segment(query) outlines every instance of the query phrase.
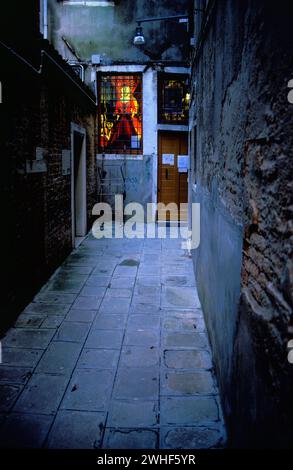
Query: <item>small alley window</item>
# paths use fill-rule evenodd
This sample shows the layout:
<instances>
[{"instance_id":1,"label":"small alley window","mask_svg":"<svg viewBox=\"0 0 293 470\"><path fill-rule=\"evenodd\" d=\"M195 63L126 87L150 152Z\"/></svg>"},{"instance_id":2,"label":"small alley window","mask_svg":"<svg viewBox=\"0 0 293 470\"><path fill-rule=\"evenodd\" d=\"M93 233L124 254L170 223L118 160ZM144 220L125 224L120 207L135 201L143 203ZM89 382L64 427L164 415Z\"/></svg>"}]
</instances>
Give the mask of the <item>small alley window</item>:
<instances>
[{"instance_id":1,"label":"small alley window","mask_svg":"<svg viewBox=\"0 0 293 470\"><path fill-rule=\"evenodd\" d=\"M158 117L159 123L178 124L188 124L189 93L188 90L188 76L182 75L161 74L159 77L159 83Z\"/></svg>"},{"instance_id":2,"label":"small alley window","mask_svg":"<svg viewBox=\"0 0 293 470\"><path fill-rule=\"evenodd\" d=\"M115 74L108 75L102 74L98 76L99 90L99 150L103 153L124 153L137 154L142 153L142 79L141 75L135 74L130 75L126 74Z\"/></svg>"}]
</instances>

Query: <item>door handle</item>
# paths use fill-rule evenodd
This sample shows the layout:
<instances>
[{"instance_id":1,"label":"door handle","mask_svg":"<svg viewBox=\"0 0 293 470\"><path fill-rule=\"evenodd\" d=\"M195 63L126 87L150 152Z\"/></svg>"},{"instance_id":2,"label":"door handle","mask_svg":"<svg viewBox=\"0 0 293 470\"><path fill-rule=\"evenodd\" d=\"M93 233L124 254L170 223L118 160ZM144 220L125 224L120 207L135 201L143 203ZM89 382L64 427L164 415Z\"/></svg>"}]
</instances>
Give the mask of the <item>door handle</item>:
<instances>
[{"instance_id":1,"label":"door handle","mask_svg":"<svg viewBox=\"0 0 293 470\"><path fill-rule=\"evenodd\" d=\"M168 180L168 170L166 167L165 172L165 179Z\"/></svg>"}]
</instances>

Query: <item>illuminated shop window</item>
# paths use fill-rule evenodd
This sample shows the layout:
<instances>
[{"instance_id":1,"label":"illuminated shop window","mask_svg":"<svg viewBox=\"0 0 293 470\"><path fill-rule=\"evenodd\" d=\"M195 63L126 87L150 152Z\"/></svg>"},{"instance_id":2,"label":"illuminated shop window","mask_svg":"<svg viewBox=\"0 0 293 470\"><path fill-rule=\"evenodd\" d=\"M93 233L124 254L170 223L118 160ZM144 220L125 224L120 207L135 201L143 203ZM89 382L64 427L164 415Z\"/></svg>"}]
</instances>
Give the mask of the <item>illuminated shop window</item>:
<instances>
[{"instance_id":1,"label":"illuminated shop window","mask_svg":"<svg viewBox=\"0 0 293 470\"><path fill-rule=\"evenodd\" d=\"M189 95L188 90L188 77L184 75L161 74L159 77L159 89L158 112L158 118L160 123L177 124L188 124Z\"/></svg>"},{"instance_id":2,"label":"illuminated shop window","mask_svg":"<svg viewBox=\"0 0 293 470\"><path fill-rule=\"evenodd\" d=\"M141 75L103 75L99 75L98 82L100 87L99 124L99 144L100 152L111 153L126 153L137 154L142 153L142 80Z\"/></svg>"}]
</instances>

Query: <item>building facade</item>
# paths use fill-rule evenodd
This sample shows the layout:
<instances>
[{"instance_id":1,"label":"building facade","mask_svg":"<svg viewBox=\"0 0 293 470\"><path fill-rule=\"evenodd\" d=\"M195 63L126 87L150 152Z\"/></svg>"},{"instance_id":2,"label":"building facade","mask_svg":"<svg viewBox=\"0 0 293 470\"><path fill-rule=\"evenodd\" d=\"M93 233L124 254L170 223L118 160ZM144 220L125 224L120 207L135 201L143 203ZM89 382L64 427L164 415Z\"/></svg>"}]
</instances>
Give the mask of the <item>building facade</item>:
<instances>
[{"instance_id":1,"label":"building facade","mask_svg":"<svg viewBox=\"0 0 293 470\"><path fill-rule=\"evenodd\" d=\"M152 2L143 0L135 2L123 0L119 1L93 1L81 2L75 1L49 2L49 16L51 20L49 34L54 45L73 67L79 67L86 80L96 92L98 101L97 148L98 181L100 190L99 199L113 204L115 194L123 194L125 203L136 202L145 205L149 203L178 201L187 202L187 173L179 173L177 167L177 154L188 154L188 126L189 34L186 22L190 12L191 2L181 0L175 3L167 1ZM133 44L138 19L142 20L141 25L146 42L139 46ZM162 155L173 154L171 164L164 164ZM169 18L177 15L186 15L182 20ZM176 150L174 155L172 150L174 142ZM152 17L154 21L143 21ZM167 18L160 21L156 18Z\"/></svg>"},{"instance_id":2,"label":"building facade","mask_svg":"<svg viewBox=\"0 0 293 470\"><path fill-rule=\"evenodd\" d=\"M212 347L231 444L237 447L291 447L293 434L292 394L293 388L292 365L289 361L287 345L292 336L292 213L292 131L292 105L288 100L288 83L292 76L292 54L289 37L291 9L286 2L254 1L242 2L196 1L195 24L196 46L192 57L190 136L191 167L190 174L190 200L201 204L201 242L194 254L197 285Z\"/></svg>"},{"instance_id":3,"label":"building facade","mask_svg":"<svg viewBox=\"0 0 293 470\"><path fill-rule=\"evenodd\" d=\"M3 219L5 228L2 232L2 242L5 249L3 260L4 277L3 312L1 319L1 331L6 329L72 249L80 238L86 235L91 223L91 210L97 199L97 185L95 151L96 97L76 75L43 35L40 26L40 2L32 1L19 6L18 11L13 5L5 7L5 14L1 16L1 36L0 49L2 65L0 76L2 93L0 106L1 120L1 153L3 165L1 195L4 202Z\"/></svg>"}]
</instances>

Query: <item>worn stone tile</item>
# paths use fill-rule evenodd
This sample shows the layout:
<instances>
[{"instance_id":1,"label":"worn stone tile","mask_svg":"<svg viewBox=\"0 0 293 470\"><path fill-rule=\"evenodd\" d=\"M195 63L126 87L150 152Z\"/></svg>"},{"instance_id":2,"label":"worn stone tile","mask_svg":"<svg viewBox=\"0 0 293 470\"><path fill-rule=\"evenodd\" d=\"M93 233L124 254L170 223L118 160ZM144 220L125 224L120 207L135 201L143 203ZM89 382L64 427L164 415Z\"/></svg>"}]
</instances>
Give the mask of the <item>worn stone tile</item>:
<instances>
[{"instance_id":1,"label":"worn stone tile","mask_svg":"<svg viewBox=\"0 0 293 470\"><path fill-rule=\"evenodd\" d=\"M31 330L25 329L11 328L6 335L2 341L3 347L12 347L34 349L44 349L48 346L54 334L54 331L48 330L37 329Z\"/></svg>"},{"instance_id":2,"label":"worn stone tile","mask_svg":"<svg viewBox=\"0 0 293 470\"><path fill-rule=\"evenodd\" d=\"M100 369L113 369L117 367L120 352L119 350L103 349L84 349L81 355L77 364L77 368L86 368L91 369L89 368Z\"/></svg>"},{"instance_id":3,"label":"worn stone tile","mask_svg":"<svg viewBox=\"0 0 293 470\"><path fill-rule=\"evenodd\" d=\"M158 445L158 432L153 430L121 429L106 429L106 430L103 442L103 448L108 449L156 449Z\"/></svg>"},{"instance_id":4,"label":"worn stone tile","mask_svg":"<svg viewBox=\"0 0 293 470\"><path fill-rule=\"evenodd\" d=\"M55 373L67 375L71 373L76 363L81 350L81 345L76 343L66 342L52 341L39 363L36 370L37 373Z\"/></svg>"},{"instance_id":5,"label":"worn stone tile","mask_svg":"<svg viewBox=\"0 0 293 470\"><path fill-rule=\"evenodd\" d=\"M15 327L20 328L39 328L42 324L44 320L45 316L41 314L40 315L36 315L24 313L20 315L15 323Z\"/></svg>"},{"instance_id":6,"label":"worn stone tile","mask_svg":"<svg viewBox=\"0 0 293 470\"><path fill-rule=\"evenodd\" d=\"M22 391L23 387L22 385L0 384L0 411L3 412L8 412L12 407L21 391Z\"/></svg>"},{"instance_id":7,"label":"worn stone tile","mask_svg":"<svg viewBox=\"0 0 293 470\"><path fill-rule=\"evenodd\" d=\"M90 329L90 325L88 323L76 322L68 322L64 321L58 330L54 338L54 341L64 341L80 343L84 342Z\"/></svg>"},{"instance_id":8,"label":"worn stone tile","mask_svg":"<svg viewBox=\"0 0 293 470\"><path fill-rule=\"evenodd\" d=\"M100 261L98 266L94 269L93 274L93 275L110 276L111 276L115 268L116 263L114 264L110 263L105 263L101 261Z\"/></svg>"},{"instance_id":9,"label":"worn stone tile","mask_svg":"<svg viewBox=\"0 0 293 470\"><path fill-rule=\"evenodd\" d=\"M126 346L122 348L120 362L120 367L146 367L155 366L159 365L159 352L157 348L151 347L146 347Z\"/></svg>"},{"instance_id":10,"label":"worn stone tile","mask_svg":"<svg viewBox=\"0 0 293 470\"><path fill-rule=\"evenodd\" d=\"M25 310L26 313L30 313L48 315L65 315L68 311L70 309L70 305L68 304L62 305L64 304L60 304L42 303L33 302L27 306Z\"/></svg>"},{"instance_id":11,"label":"worn stone tile","mask_svg":"<svg viewBox=\"0 0 293 470\"><path fill-rule=\"evenodd\" d=\"M160 449L209 449L223 447L224 443L223 432L217 427L207 426L197 427L175 427L169 428L163 427L161 430L161 442Z\"/></svg>"},{"instance_id":12,"label":"worn stone tile","mask_svg":"<svg viewBox=\"0 0 293 470\"><path fill-rule=\"evenodd\" d=\"M57 329L60 325L64 319L66 317L59 315L48 315L45 319L42 324L42 328L55 329Z\"/></svg>"},{"instance_id":13,"label":"worn stone tile","mask_svg":"<svg viewBox=\"0 0 293 470\"><path fill-rule=\"evenodd\" d=\"M4 425L0 431L0 447L6 449L35 448L42 448L43 445L53 420L53 416L40 415L34 414L19 414L13 413L7 417Z\"/></svg>"},{"instance_id":14,"label":"worn stone tile","mask_svg":"<svg viewBox=\"0 0 293 470\"><path fill-rule=\"evenodd\" d=\"M135 277L137 273L137 266L122 266L118 265L115 269L113 275L113 277Z\"/></svg>"},{"instance_id":15,"label":"worn stone tile","mask_svg":"<svg viewBox=\"0 0 293 470\"><path fill-rule=\"evenodd\" d=\"M160 317L155 315L145 315L141 314L137 315L133 314L129 316L128 321L128 328L139 329L139 328L143 329L154 328L152 329L157 329L159 332L160 324Z\"/></svg>"},{"instance_id":16,"label":"worn stone tile","mask_svg":"<svg viewBox=\"0 0 293 470\"><path fill-rule=\"evenodd\" d=\"M195 282L194 277L183 275L179 275L173 274L175 275L166 274L168 275L163 275L162 280L162 284L166 286L175 287L194 287L195 289Z\"/></svg>"},{"instance_id":17,"label":"worn stone tile","mask_svg":"<svg viewBox=\"0 0 293 470\"><path fill-rule=\"evenodd\" d=\"M66 322L81 322L90 323L93 321L97 314L97 310L74 309L73 310L73 307L68 313L66 317Z\"/></svg>"},{"instance_id":18,"label":"worn stone tile","mask_svg":"<svg viewBox=\"0 0 293 470\"><path fill-rule=\"evenodd\" d=\"M20 412L28 412L38 414L38 413L45 414L51 414L56 412L65 390L69 379L65 376L60 375L38 374L34 374L27 385L20 397L17 401L13 411Z\"/></svg>"},{"instance_id":19,"label":"worn stone tile","mask_svg":"<svg viewBox=\"0 0 293 470\"><path fill-rule=\"evenodd\" d=\"M85 284L85 286L94 287L108 287L109 284L111 280L111 276L107 276L91 275L87 280Z\"/></svg>"},{"instance_id":20,"label":"worn stone tile","mask_svg":"<svg viewBox=\"0 0 293 470\"><path fill-rule=\"evenodd\" d=\"M132 294L132 290L131 289L121 288L108 288L106 292L105 299L109 299L111 300L114 298L131 298Z\"/></svg>"},{"instance_id":21,"label":"worn stone tile","mask_svg":"<svg viewBox=\"0 0 293 470\"><path fill-rule=\"evenodd\" d=\"M33 349L29 349L17 348L15 347L11 348L3 346L2 353L2 365L16 366L23 367L34 368L40 359L43 353L43 350Z\"/></svg>"},{"instance_id":22,"label":"worn stone tile","mask_svg":"<svg viewBox=\"0 0 293 470\"><path fill-rule=\"evenodd\" d=\"M24 384L28 381L31 376L32 372L32 368L28 368L8 366L1 364L0 367L0 382L2 383L19 384Z\"/></svg>"},{"instance_id":23,"label":"worn stone tile","mask_svg":"<svg viewBox=\"0 0 293 470\"><path fill-rule=\"evenodd\" d=\"M126 298L120 299L115 298L111 299L104 299L99 309L100 313L119 314L127 314L129 310L130 304L130 299L124 299Z\"/></svg>"},{"instance_id":24,"label":"worn stone tile","mask_svg":"<svg viewBox=\"0 0 293 470\"><path fill-rule=\"evenodd\" d=\"M169 371L163 373L161 379L161 395L185 395L208 394L212 394L214 391L213 379L211 373L207 371L198 371L194 372L186 371Z\"/></svg>"},{"instance_id":25,"label":"worn stone tile","mask_svg":"<svg viewBox=\"0 0 293 470\"><path fill-rule=\"evenodd\" d=\"M69 411L59 411L57 415L50 433L46 447L53 449L95 449L100 447L106 417L105 413L99 412Z\"/></svg>"},{"instance_id":26,"label":"worn stone tile","mask_svg":"<svg viewBox=\"0 0 293 470\"><path fill-rule=\"evenodd\" d=\"M210 354L206 351L200 350L164 350L164 366L173 369L209 369L212 367L212 363Z\"/></svg>"},{"instance_id":27,"label":"worn stone tile","mask_svg":"<svg viewBox=\"0 0 293 470\"><path fill-rule=\"evenodd\" d=\"M123 428L146 427L156 426L158 423L158 403L154 401L143 401L139 400L137 401L113 401L110 408L107 422L107 426L112 428Z\"/></svg>"},{"instance_id":28,"label":"worn stone tile","mask_svg":"<svg viewBox=\"0 0 293 470\"><path fill-rule=\"evenodd\" d=\"M79 293L83 286L88 276L84 275L75 275L72 273L67 276L63 275L57 275L48 285L47 291L59 291L71 293Z\"/></svg>"},{"instance_id":29,"label":"worn stone tile","mask_svg":"<svg viewBox=\"0 0 293 470\"><path fill-rule=\"evenodd\" d=\"M106 291L106 287L102 286L84 286L80 293L81 296L85 296L85 297L89 296L100 297L102 298L104 295Z\"/></svg>"},{"instance_id":30,"label":"worn stone tile","mask_svg":"<svg viewBox=\"0 0 293 470\"><path fill-rule=\"evenodd\" d=\"M77 295L76 293L61 292L57 291L59 292L44 292L40 293L34 298L34 302L41 303L51 304L64 305L68 305L73 303Z\"/></svg>"},{"instance_id":31,"label":"worn stone tile","mask_svg":"<svg viewBox=\"0 0 293 470\"><path fill-rule=\"evenodd\" d=\"M144 314L144 315L148 314L155 315L159 315L161 312L160 306L157 304L151 304L147 302L145 303L138 303L136 302L131 304L130 314Z\"/></svg>"},{"instance_id":32,"label":"worn stone tile","mask_svg":"<svg viewBox=\"0 0 293 470\"><path fill-rule=\"evenodd\" d=\"M99 307L102 299L101 297L93 296L86 296L88 297L83 296L79 296L75 301L72 306L73 310L74 309L97 310Z\"/></svg>"},{"instance_id":33,"label":"worn stone tile","mask_svg":"<svg viewBox=\"0 0 293 470\"><path fill-rule=\"evenodd\" d=\"M135 282L135 278L133 277L128 277L130 278L123 276L125 277L122 277L112 278L110 284L109 283L109 288L114 288L112 289L121 288L125 289L129 288L132 289L134 286Z\"/></svg>"},{"instance_id":34,"label":"worn stone tile","mask_svg":"<svg viewBox=\"0 0 293 470\"><path fill-rule=\"evenodd\" d=\"M161 424L177 425L176 426L183 424L195 426L218 420L219 418L218 406L215 399L211 397L165 397L167 398L162 397L160 408Z\"/></svg>"},{"instance_id":35,"label":"worn stone tile","mask_svg":"<svg viewBox=\"0 0 293 470\"><path fill-rule=\"evenodd\" d=\"M67 263L66 265L62 265L60 269L58 270L58 274L72 274L70 273L79 274L88 275L92 272L93 268L92 266L76 266L73 264Z\"/></svg>"},{"instance_id":36,"label":"worn stone tile","mask_svg":"<svg viewBox=\"0 0 293 470\"><path fill-rule=\"evenodd\" d=\"M117 330L92 330L89 335L85 344L85 348L92 348L113 349L120 349L122 344L123 336L123 331L115 329Z\"/></svg>"},{"instance_id":37,"label":"worn stone tile","mask_svg":"<svg viewBox=\"0 0 293 470\"><path fill-rule=\"evenodd\" d=\"M166 347L199 348L207 348L208 344L206 335L202 333L196 333L198 332L192 333L170 332L163 336L163 342Z\"/></svg>"},{"instance_id":38,"label":"worn stone tile","mask_svg":"<svg viewBox=\"0 0 293 470\"><path fill-rule=\"evenodd\" d=\"M158 367L141 367L139 368L119 368L118 371L114 387L114 397L122 399L136 398L141 399L158 399L158 388L159 384L158 375Z\"/></svg>"},{"instance_id":39,"label":"worn stone tile","mask_svg":"<svg viewBox=\"0 0 293 470\"><path fill-rule=\"evenodd\" d=\"M162 287L162 307L167 308L200 308L200 304L197 293L196 289L191 287Z\"/></svg>"},{"instance_id":40,"label":"worn stone tile","mask_svg":"<svg viewBox=\"0 0 293 470\"><path fill-rule=\"evenodd\" d=\"M159 337L159 332L153 329L129 329L127 328L124 340L124 345L127 346L131 345L135 346L139 346L158 347L160 338Z\"/></svg>"},{"instance_id":41,"label":"worn stone tile","mask_svg":"<svg viewBox=\"0 0 293 470\"><path fill-rule=\"evenodd\" d=\"M64 398L61 404L61 409L85 411L102 411L106 410L107 404L111 393L113 382L113 373L109 370L85 369L77 369L74 373L67 390Z\"/></svg>"},{"instance_id":42,"label":"worn stone tile","mask_svg":"<svg viewBox=\"0 0 293 470\"><path fill-rule=\"evenodd\" d=\"M126 325L127 315L115 314L110 315L106 314L99 314L93 324L93 329L109 330L118 329L124 330Z\"/></svg>"},{"instance_id":43,"label":"worn stone tile","mask_svg":"<svg viewBox=\"0 0 293 470\"><path fill-rule=\"evenodd\" d=\"M136 284L134 291L134 295L139 297L140 296L155 297L155 298L160 295L161 289L161 287L159 286L146 286L138 284Z\"/></svg>"},{"instance_id":44,"label":"worn stone tile","mask_svg":"<svg viewBox=\"0 0 293 470\"><path fill-rule=\"evenodd\" d=\"M206 331L205 324L203 318L196 317L196 316L188 318L178 318L178 314L176 317L171 315L167 315L163 320L162 324L162 328L165 329L173 330L190 331L205 332Z\"/></svg>"},{"instance_id":45,"label":"worn stone tile","mask_svg":"<svg viewBox=\"0 0 293 470\"><path fill-rule=\"evenodd\" d=\"M161 284L160 276L157 275L157 272L156 275L142 275L138 274L138 276L136 280L136 284L137 286L146 287L159 287Z\"/></svg>"},{"instance_id":46,"label":"worn stone tile","mask_svg":"<svg viewBox=\"0 0 293 470\"><path fill-rule=\"evenodd\" d=\"M160 294L156 294L158 295L133 295L132 300L132 304L137 305L141 304L144 305L150 305L159 307L160 305Z\"/></svg>"},{"instance_id":47,"label":"worn stone tile","mask_svg":"<svg viewBox=\"0 0 293 470\"><path fill-rule=\"evenodd\" d=\"M93 255L87 255L80 253L77 252L72 254L66 259L67 263L74 263L75 266L87 266L94 267L98 264L99 260L99 256L94 257Z\"/></svg>"}]
</instances>

